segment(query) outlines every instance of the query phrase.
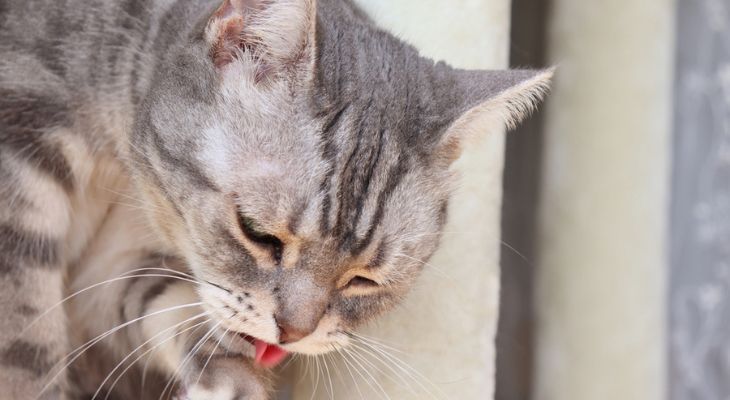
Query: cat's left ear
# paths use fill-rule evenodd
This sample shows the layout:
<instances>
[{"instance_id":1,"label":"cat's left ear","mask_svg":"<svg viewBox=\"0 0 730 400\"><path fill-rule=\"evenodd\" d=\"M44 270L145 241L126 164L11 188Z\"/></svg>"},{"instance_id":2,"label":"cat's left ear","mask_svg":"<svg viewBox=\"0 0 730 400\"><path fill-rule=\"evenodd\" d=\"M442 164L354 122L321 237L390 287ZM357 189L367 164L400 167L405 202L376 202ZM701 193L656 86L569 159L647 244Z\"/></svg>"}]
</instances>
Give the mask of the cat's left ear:
<instances>
[{"instance_id":1,"label":"cat's left ear","mask_svg":"<svg viewBox=\"0 0 730 400\"><path fill-rule=\"evenodd\" d=\"M513 129L534 110L547 93L554 73L554 68L543 70L511 70L481 71L459 70L438 71L440 66L436 65L436 76L442 79L435 79L435 84L449 87L436 88L436 92L449 93L438 101L449 126L440 139L436 151L436 156L443 165L447 166L460 157L465 143L472 137L482 135L488 132L505 127Z\"/></svg>"},{"instance_id":2,"label":"cat's left ear","mask_svg":"<svg viewBox=\"0 0 730 400\"><path fill-rule=\"evenodd\" d=\"M210 46L210 56L216 68L222 68L236 61L253 63L258 76L278 71L309 67L314 62L315 48L316 13L316 0L224 0L210 18L205 31L205 38Z\"/></svg>"}]
</instances>

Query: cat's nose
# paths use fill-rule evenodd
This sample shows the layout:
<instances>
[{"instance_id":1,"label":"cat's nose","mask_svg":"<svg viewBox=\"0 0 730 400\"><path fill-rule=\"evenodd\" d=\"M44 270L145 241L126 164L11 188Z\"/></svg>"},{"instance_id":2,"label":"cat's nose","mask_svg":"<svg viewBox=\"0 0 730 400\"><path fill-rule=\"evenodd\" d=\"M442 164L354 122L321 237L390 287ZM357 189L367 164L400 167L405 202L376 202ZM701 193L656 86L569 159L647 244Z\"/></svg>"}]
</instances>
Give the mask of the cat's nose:
<instances>
[{"instance_id":1,"label":"cat's nose","mask_svg":"<svg viewBox=\"0 0 730 400\"><path fill-rule=\"evenodd\" d=\"M277 324L280 332L279 336L279 340L280 344L289 344L294 343L301 340L312 333L314 330L307 329L303 329L292 324L287 321L277 319Z\"/></svg>"}]
</instances>

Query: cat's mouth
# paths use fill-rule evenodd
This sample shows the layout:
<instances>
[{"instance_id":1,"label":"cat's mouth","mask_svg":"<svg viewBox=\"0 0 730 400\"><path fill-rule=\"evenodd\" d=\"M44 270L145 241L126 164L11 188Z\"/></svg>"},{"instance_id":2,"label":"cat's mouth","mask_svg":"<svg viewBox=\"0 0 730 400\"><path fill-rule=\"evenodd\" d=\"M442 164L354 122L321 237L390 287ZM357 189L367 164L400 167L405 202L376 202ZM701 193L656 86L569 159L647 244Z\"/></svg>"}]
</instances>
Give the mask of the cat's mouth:
<instances>
[{"instance_id":1,"label":"cat's mouth","mask_svg":"<svg viewBox=\"0 0 730 400\"><path fill-rule=\"evenodd\" d=\"M240 336L254 346L255 350L255 363L265 368L273 368L277 366L287 358L289 354L287 351L280 347L263 341L254 337L240 333Z\"/></svg>"}]
</instances>

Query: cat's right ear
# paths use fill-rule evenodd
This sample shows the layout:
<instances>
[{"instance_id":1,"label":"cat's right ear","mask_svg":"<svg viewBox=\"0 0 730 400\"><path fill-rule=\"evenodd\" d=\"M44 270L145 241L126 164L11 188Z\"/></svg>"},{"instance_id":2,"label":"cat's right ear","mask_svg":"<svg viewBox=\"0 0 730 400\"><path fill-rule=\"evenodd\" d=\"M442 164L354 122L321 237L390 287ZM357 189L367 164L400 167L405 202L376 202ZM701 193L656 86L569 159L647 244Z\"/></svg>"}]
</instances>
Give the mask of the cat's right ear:
<instances>
[{"instance_id":1,"label":"cat's right ear","mask_svg":"<svg viewBox=\"0 0 730 400\"><path fill-rule=\"evenodd\" d=\"M206 28L205 37L210 47L210 57L216 68L221 69L236 61L252 63L256 71L256 79L262 79L267 75L285 70L295 70L305 68L313 64L315 51L316 7L316 0L224 0L211 17Z\"/></svg>"}]
</instances>

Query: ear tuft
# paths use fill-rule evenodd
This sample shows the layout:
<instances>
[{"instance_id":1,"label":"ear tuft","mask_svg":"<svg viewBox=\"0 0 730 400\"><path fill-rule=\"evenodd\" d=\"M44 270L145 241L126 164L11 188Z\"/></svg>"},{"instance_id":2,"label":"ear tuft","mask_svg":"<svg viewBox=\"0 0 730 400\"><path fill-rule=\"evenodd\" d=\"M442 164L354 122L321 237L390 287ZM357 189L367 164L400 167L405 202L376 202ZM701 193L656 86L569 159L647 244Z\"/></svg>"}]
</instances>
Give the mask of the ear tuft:
<instances>
[{"instance_id":1,"label":"ear tuft","mask_svg":"<svg viewBox=\"0 0 730 400\"><path fill-rule=\"evenodd\" d=\"M206 40L211 45L210 55L215 66L219 68L229 64L245 55L248 59L261 63L265 70L293 64L303 60L307 56L312 55L314 51L309 51L314 45L314 34L316 22L316 0L225 0L210 18L205 34Z\"/></svg>"},{"instance_id":2,"label":"ear tuft","mask_svg":"<svg viewBox=\"0 0 730 400\"><path fill-rule=\"evenodd\" d=\"M545 70L469 71L461 71L459 90L463 91L463 105L459 107L458 116L447 130L440 142L437 156L448 166L461 155L464 142L475 136L479 136L493 130L505 127L513 129L533 112L548 93L555 68Z\"/></svg>"},{"instance_id":3,"label":"ear tuft","mask_svg":"<svg viewBox=\"0 0 730 400\"><path fill-rule=\"evenodd\" d=\"M499 116L509 130L515 129L521 122L529 117L537 108L549 92L550 88L550 84L555 72L555 67L539 72L533 77L499 94L495 97L486 102L483 106L489 108L481 111L493 113Z\"/></svg>"}]
</instances>

